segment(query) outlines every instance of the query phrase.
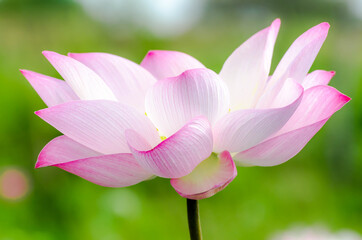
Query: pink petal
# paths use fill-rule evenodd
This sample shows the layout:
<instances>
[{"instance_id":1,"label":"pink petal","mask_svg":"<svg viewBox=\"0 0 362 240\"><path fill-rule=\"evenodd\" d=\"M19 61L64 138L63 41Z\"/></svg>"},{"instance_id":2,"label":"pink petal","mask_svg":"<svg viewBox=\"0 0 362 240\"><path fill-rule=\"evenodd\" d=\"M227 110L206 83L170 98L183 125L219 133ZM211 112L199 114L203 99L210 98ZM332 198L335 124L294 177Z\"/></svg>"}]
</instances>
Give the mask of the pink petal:
<instances>
[{"instance_id":1,"label":"pink petal","mask_svg":"<svg viewBox=\"0 0 362 240\"><path fill-rule=\"evenodd\" d=\"M229 88L231 100L231 110L245 109L254 107L264 88L267 80L270 69L274 46L278 33L280 25L280 20L276 19L271 25L271 26L262 30L251 37L232 53L227 60L226 60L220 73L221 78L225 81Z\"/></svg>"},{"instance_id":2,"label":"pink petal","mask_svg":"<svg viewBox=\"0 0 362 240\"><path fill-rule=\"evenodd\" d=\"M283 128L271 138L249 149L239 153L234 158L234 160L244 163L260 166L271 166L280 164L288 160L296 155L320 129L330 117L350 100L350 98L342 94L332 87L320 85L306 90L302 101L298 109Z\"/></svg>"},{"instance_id":3,"label":"pink petal","mask_svg":"<svg viewBox=\"0 0 362 240\"><path fill-rule=\"evenodd\" d=\"M238 152L249 148L261 142L282 128L297 109L302 99L303 93L303 89L300 84L290 80L291 81L287 81L286 88L278 96L272 106L276 108L264 109L248 109L235 111L228 114L217 122L213 129L214 137L214 151L219 152L226 150L233 152Z\"/></svg>"},{"instance_id":4,"label":"pink petal","mask_svg":"<svg viewBox=\"0 0 362 240\"><path fill-rule=\"evenodd\" d=\"M171 179L171 184L178 193L184 198L200 200L201 199L208 198L214 195L218 192L222 190L236 177L237 173L236 169L235 164L229 152L225 151L216 156L217 155L213 154L207 159L202 162L189 174L183 177L179 178L175 178Z\"/></svg>"},{"instance_id":5,"label":"pink petal","mask_svg":"<svg viewBox=\"0 0 362 240\"><path fill-rule=\"evenodd\" d=\"M37 115L50 124L69 137L83 145L96 151L104 154L125 153L130 152L125 137L125 129L132 129L141 134L145 139L153 144L158 144L160 140L156 129L145 115L130 107L117 102L104 100L84 100L80 101L73 101L35 112Z\"/></svg>"},{"instance_id":6,"label":"pink petal","mask_svg":"<svg viewBox=\"0 0 362 240\"><path fill-rule=\"evenodd\" d=\"M142 138L140 134L132 130L128 130L126 133L128 143L133 154L143 168L158 176L166 178L178 178L189 174L200 162L209 157L212 151L212 134L209 122L203 117L198 117L188 123L176 133L165 140L155 147L143 138Z\"/></svg>"},{"instance_id":7,"label":"pink petal","mask_svg":"<svg viewBox=\"0 0 362 240\"><path fill-rule=\"evenodd\" d=\"M74 91L78 95L80 99L88 100L99 99L112 100L116 100L115 96L109 88L104 82L97 74L87 67L74 59L67 56L61 55L57 53L48 51L44 51L43 54L59 73Z\"/></svg>"},{"instance_id":8,"label":"pink petal","mask_svg":"<svg viewBox=\"0 0 362 240\"><path fill-rule=\"evenodd\" d=\"M178 76L185 71L190 69L201 68L205 68L204 65L194 58L184 53L175 51L153 50L154 51L149 51L141 63L141 66L146 69L154 75L156 79L162 79L170 77Z\"/></svg>"},{"instance_id":9,"label":"pink petal","mask_svg":"<svg viewBox=\"0 0 362 240\"><path fill-rule=\"evenodd\" d=\"M29 82L45 103L49 107L60 104L66 102L79 99L77 95L73 91L66 82L61 80L44 75L34 72L26 70L20 70L24 76Z\"/></svg>"},{"instance_id":10,"label":"pink petal","mask_svg":"<svg viewBox=\"0 0 362 240\"><path fill-rule=\"evenodd\" d=\"M144 113L145 97L147 89L153 85L156 81L152 74L137 64L124 58L110 54L104 53L80 53L82 54L69 53L68 55L84 64L100 76L110 88L120 102L137 108L140 112Z\"/></svg>"},{"instance_id":11,"label":"pink petal","mask_svg":"<svg viewBox=\"0 0 362 240\"><path fill-rule=\"evenodd\" d=\"M286 79L291 78L301 83L306 76L327 36L329 28L330 27L328 23L322 23L310 29L300 36L291 46L283 57L272 76L267 85L264 93L258 103L258 108L262 108L266 106L269 102L273 100L278 93L282 87Z\"/></svg>"},{"instance_id":12,"label":"pink petal","mask_svg":"<svg viewBox=\"0 0 362 240\"><path fill-rule=\"evenodd\" d=\"M109 155L102 155L76 142L65 136L61 136L54 139L46 145L39 155L37 165L36 167L55 166L101 186L112 187L123 187L133 185L145 180L149 179L152 175L139 166L132 154L124 153Z\"/></svg>"},{"instance_id":13,"label":"pink petal","mask_svg":"<svg viewBox=\"0 0 362 240\"><path fill-rule=\"evenodd\" d=\"M92 157L100 156L104 154L102 154L82 145L66 136L62 134L62 136L57 137L50 141L43 149L39 155L38 160L36 164L36 168L40 168L68 162L73 161L78 159L82 159Z\"/></svg>"},{"instance_id":14,"label":"pink petal","mask_svg":"<svg viewBox=\"0 0 362 240\"><path fill-rule=\"evenodd\" d=\"M335 72L333 71L316 70L309 74L305 77L302 83L302 86L306 89L316 86L321 85L328 85L331 79L335 74Z\"/></svg>"},{"instance_id":15,"label":"pink petal","mask_svg":"<svg viewBox=\"0 0 362 240\"><path fill-rule=\"evenodd\" d=\"M161 135L170 136L183 126L188 121L200 115L206 116L211 124L228 112L229 108L229 95L228 90L224 82L220 79L218 75L212 71L207 69L195 69L186 71L177 77L164 79L157 82L148 92L146 98L146 109L147 115L153 122L159 130Z\"/></svg>"}]
</instances>

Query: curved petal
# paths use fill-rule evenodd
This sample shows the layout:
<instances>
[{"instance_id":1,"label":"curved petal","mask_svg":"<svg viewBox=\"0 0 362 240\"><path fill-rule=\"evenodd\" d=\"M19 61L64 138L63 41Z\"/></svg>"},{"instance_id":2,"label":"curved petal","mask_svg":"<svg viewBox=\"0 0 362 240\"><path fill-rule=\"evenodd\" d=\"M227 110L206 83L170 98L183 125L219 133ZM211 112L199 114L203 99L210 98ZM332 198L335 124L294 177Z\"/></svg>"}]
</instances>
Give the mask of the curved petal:
<instances>
[{"instance_id":1,"label":"curved petal","mask_svg":"<svg viewBox=\"0 0 362 240\"><path fill-rule=\"evenodd\" d=\"M214 151L219 152L226 150L233 152L239 152L249 148L261 142L282 128L294 113L302 100L303 94L303 89L301 85L291 80L288 80L284 90L278 96L272 106L278 108L264 109L253 109L239 110L228 114L217 122L213 129L214 137Z\"/></svg>"},{"instance_id":2,"label":"curved petal","mask_svg":"<svg viewBox=\"0 0 362 240\"><path fill-rule=\"evenodd\" d=\"M304 79L302 83L302 86L306 89L316 86L321 85L328 85L330 81L335 74L335 71L328 71L320 70L316 70L311 73L307 75Z\"/></svg>"},{"instance_id":3,"label":"curved petal","mask_svg":"<svg viewBox=\"0 0 362 240\"><path fill-rule=\"evenodd\" d=\"M126 137L131 150L133 154L143 168L158 176L166 178L178 178L189 174L200 162L209 157L212 152L212 134L209 122L203 117L198 117L188 123L176 133L165 140L155 147L140 136L140 134L132 130L126 130Z\"/></svg>"},{"instance_id":4,"label":"curved petal","mask_svg":"<svg viewBox=\"0 0 362 240\"><path fill-rule=\"evenodd\" d=\"M97 74L87 67L81 63L74 59L57 53L48 51L44 51L43 54L59 73L74 91L78 95L80 99L89 100L99 99L112 100L116 100L115 96L109 88L101 78Z\"/></svg>"},{"instance_id":5,"label":"curved petal","mask_svg":"<svg viewBox=\"0 0 362 240\"><path fill-rule=\"evenodd\" d=\"M263 94L257 105L259 109L265 107L268 103L272 101L279 92L283 85L286 79L291 78L301 83L306 76L327 36L330 25L327 23L322 23L310 29L300 36L291 46L285 54L280 62L277 67L271 78L268 82Z\"/></svg>"},{"instance_id":6,"label":"curved petal","mask_svg":"<svg viewBox=\"0 0 362 240\"><path fill-rule=\"evenodd\" d=\"M229 109L229 94L226 86L216 73L207 69L194 69L186 71L179 76L158 81L149 91L146 96L146 109L147 115L153 122L159 130L161 135L170 136L184 125L188 121L198 116L202 115L208 118L209 122L212 124L218 119L227 113Z\"/></svg>"},{"instance_id":7,"label":"curved petal","mask_svg":"<svg viewBox=\"0 0 362 240\"><path fill-rule=\"evenodd\" d=\"M83 145L104 154L125 153L129 153L130 151L127 144L124 133L126 129L132 129L141 134L145 139L153 144L158 144L160 140L156 129L147 117L130 107L117 102L104 100L84 100L80 101L73 101L35 112L41 118L56 128L62 133Z\"/></svg>"},{"instance_id":8,"label":"curved petal","mask_svg":"<svg viewBox=\"0 0 362 240\"><path fill-rule=\"evenodd\" d=\"M237 173L236 169L235 164L229 152L225 151L218 155L212 154L209 158L200 163L191 173L183 177L171 179L171 184L174 188L182 197L190 199L194 199L198 200L210 197L214 195L218 192L222 190L236 177Z\"/></svg>"},{"instance_id":9,"label":"curved petal","mask_svg":"<svg viewBox=\"0 0 362 240\"><path fill-rule=\"evenodd\" d=\"M234 156L234 160L243 163L261 166L271 166L280 164L295 156L309 141L319 130L331 116L348 102L350 98L342 94L332 87L320 85L309 89L305 93L302 102L297 110L285 126L273 137L257 145Z\"/></svg>"},{"instance_id":10,"label":"curved petal","mask_svg":"<svg viewBox=\"0 0 362 240\"><path fill-rule=\"evenodd\" d=\"M103 155L103 154L95 151L79 143L64 135L57 137L52 140L43 148L38 157L38 160L36 164L35 168L40 168L68 162L80 159L99 156Z\"/></svg>"},{"instance_id":11,"label":"curved petal","mask_svg":"<svg viewBox=\"0 0 362 240\"><path fill-rule=\"evenodd\" d=\"M124 153L109 155L102 155L76 142L65 136L61 136L54 139L47 144L41 152L38 158L37 167L51 166L55 166L101 186L112 187L123 187L133 185L145 180L149 179L152 175L141 167L130 153Z\"/></svg>"},{"instance_id":12,"label":"curved petal","mask_svg":"<svg viewBox=\"0 0 362 240\"><path fill-rule=\"evenodd\" d=\"M105 53L69 53L68 55L73 58L84 64L100 76L110 88L116 97L120 102L137 108L140 112L144 113L145 97L147 89L151 87L156 81L152 74L137 64L131 61L121 57Z\"/></svg>"},{"instance_id":13,"label":"curved petal","mask_svg":"<svg viewBox=\"0 0 362 240\"><path fill-rule=\"evenodd\" d=\"M44 102L49 107L60 104L66 102L79 99L78 97L65 81L54 78L41 74L27 70L20 70L24 76L29 82Z\"/></svg>"},{"instance_id":14,"label":"curved petal","mask_svg":"<svg viewBox=\"0 0 362 240\"><path fill-rule=\"evenodd\" d=\"M274 46L278 33L280 25L280 18L273 21L270 27L264 29L255 34L234 51L225 62L220 73L221 78L225 81L229 88L231 101L231 109L233 110L253 108L254 107L264 88L269 74Z\"/></svg>"},{"instance_id":15,"label":"curved petal","mask_svg":"<svg viewBox=\"0 0 362 240\"><path fill-rule=\"evenodd\" d=\"M197 60L189 55L184 53L175 51L154 50L148 52L144 59L142 60L141 65L143 67L153 74L156 79L160 80L165 78L177 76L187 70L192 69L201 68L205 68L205 66Z\"/></svg>"}]
</instances>

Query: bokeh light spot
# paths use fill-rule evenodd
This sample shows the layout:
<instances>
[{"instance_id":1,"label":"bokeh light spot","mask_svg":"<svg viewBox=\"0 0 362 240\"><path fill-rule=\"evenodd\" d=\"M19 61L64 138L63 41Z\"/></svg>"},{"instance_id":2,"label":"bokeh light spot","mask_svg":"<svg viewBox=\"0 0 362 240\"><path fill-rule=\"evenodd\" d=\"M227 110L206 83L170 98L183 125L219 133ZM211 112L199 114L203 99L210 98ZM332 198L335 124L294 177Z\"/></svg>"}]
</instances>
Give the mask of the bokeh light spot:
<instances>
[{"instance_id":1,"label":"bokeh light spot","mask_svg":"<svg viewBox=\"0 0 362 240\"><path fill-rule=\"evenodd\" d=\"M20 170L13 168L9 168L5 170L0 174L0 194L2 198L9 200L18 200L22 198L28 193L29 189L29 183L28 179L24 173Z\"/></svg>"}]
</instances>

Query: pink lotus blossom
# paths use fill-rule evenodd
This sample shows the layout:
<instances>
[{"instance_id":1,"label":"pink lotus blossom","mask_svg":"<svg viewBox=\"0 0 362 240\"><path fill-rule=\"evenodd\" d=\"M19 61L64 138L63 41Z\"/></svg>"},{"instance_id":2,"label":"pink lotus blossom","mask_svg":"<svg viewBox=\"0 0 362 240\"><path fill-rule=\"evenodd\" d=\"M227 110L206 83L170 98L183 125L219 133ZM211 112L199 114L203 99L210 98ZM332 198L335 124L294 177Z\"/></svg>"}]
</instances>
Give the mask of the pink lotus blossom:
<instances>
[{"instance_id":1,"label":"pink lotus blossom","mask_svg":"<svg viewBox=\"0 0 362 240\"><path fill-rule=\"evenodd\" d=\"M281 21L277 19L267 28L257 33L235 50L225 62L221 72L217 74L192 57L184 53L172 51L150 51L139 65L123 58L105 53L88 53L63 55L47 51L43 53L65 81L25 70L21 71L49 107L35 113L64 134L50 141L40 153L35 167L55 166L102 186L113 187L125 187L157 176L171 179L171 184L180 195L187 198L198 199L210 197L228 185L237 176L235 163L262 166L271 166L283 163L297 154L335 112L351 99L327 85L335 72L319 70L307 74L328 33L329 23L322 23L312 28L300 36L287 51L271 77L269 73L274 45Z\"/></svg>"}]
</instances>

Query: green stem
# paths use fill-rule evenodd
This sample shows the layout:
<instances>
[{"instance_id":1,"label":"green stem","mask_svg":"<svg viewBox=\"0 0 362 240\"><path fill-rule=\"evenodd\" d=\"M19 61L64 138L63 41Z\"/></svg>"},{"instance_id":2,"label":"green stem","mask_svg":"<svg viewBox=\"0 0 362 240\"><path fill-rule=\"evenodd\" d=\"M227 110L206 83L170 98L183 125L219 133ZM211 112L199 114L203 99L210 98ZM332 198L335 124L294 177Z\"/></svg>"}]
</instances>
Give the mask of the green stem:
<instances>
[{"instance_id":1,"label":"green stem","mask_svg":"<svg viewBox=\"0 0 362 240\"><path fill-rule=\"evenodd\" d=\"M188 223L190 235L190 239L193 240L202 240L202 237L201 228L199 215L198 202L197 200L187 199L187 207Z\"/></svg>"}]
</instances>

